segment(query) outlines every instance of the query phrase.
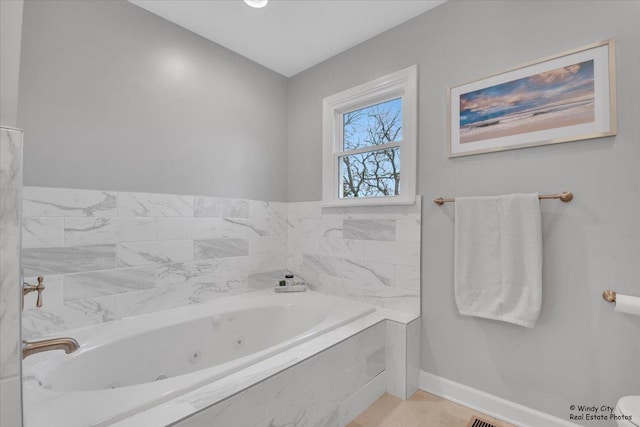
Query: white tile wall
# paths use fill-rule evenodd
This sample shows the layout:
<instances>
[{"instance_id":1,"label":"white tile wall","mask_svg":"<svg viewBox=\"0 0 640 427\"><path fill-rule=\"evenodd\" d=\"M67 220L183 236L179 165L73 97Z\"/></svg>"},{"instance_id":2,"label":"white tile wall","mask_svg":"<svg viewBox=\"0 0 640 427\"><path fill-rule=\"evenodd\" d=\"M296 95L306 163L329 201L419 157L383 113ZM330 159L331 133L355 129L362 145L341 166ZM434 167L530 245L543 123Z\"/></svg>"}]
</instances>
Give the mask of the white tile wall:
<instances>
[{"instance_id":1,"label":"white tile wall","mask_svg":"<svg viewBox=\"0 0 640 427\"><path fill-rule=\"evenodd\" d=\"M185 196L143 193L137 193L119 192L117 202L118 216L125 217L132 217L136 216L145 217L194 217L194 196Z\"/></svg>"},{"instance_id":2,"label":"white tile wall","mask_svg":"<svg viewBox=\"0 0 640 427\"><path fill-rule=\"evenodd\" d=\"M231 199L208 197L195 197L195 217L209 217L232 218L249 218L249 200Z\"/></svg>"},{"instance_id":3,"label":"white tile wall","mask_svg":"<svg viewBox=\"0 0 640 427\"><path fill-rule=\"evenodd\" d=\"M23 232L23 266L27 277L44 276L48 287L44 294L45 306L37 311L29 303L24 313L26 334L33 336L207 300L269 287L288 270L309 283L312 289L414 314L420 311L420 198L416 205L363 208L322 208L320 202L285 203L223 198L37 187L26 187L24 193Z\"/></svg>"},{"instance_id":4,"label":"white tile wall","mask_svg":"<svg viewBox=\"0 0 640 427\"><path fill-rule=\"evenodd\" d=\"M286 266L287 223L285 203L174 195L34 187L26 187L24 193L23 232L23 264L26 276L33 282L39 274L45 276L44 308L35 309L35 296L27 299L24 315L24 333L30 338L74 328L265 288L284 275Z\"/></svg>"},{"instance_id":5,"label":"white tile wall","mask_svg":"<svg viewBox=\"0 0 640 427\"><path fill-rule=\"evenodd\" d=\"M325 275L341 277L362 283L392 287L395 285L395 265L387 262L376 262L328 256L309 254L303 254L303 262L302 267L305 272L309 272L313 276Z\"/></svg>"},{"instance_id":6,"label":"white tile wall","mask_svg":"<svg viewBox=\"0 0 640 427\"><path fill-rule=\"evenodd\" d=\"M194 258L198 260L205 259L244 256L249 255L249 243L247 239L209 239L205 240L194 240Z\"/></svg>"},{"instance_id":7,"label":"white tile wall","mask_svg":"<svg viewBox=\"0 0 640 427\"><path fill-rule=\"evenodd\" d=\"M193 395L184 398L185 402L203 410L176 424L182 427L210 425L270 427L339 426L341 418L348 417L354 407L367 406L383 393L379 381L385 370L385 327L383 321L322 352L267 379L217 404L207 407L212 398L206 393Z\"/></svg>"},{"instance_id":8,"label":"white tile wall","mask_svg":"<svg viewBox=\"0 0 640 427\"><path fill-rule=\"evenodd\" d=\"M199 239L220 238L224 237L228 230L225 226L226 222L221 218L167 218L157 217L157 238L160 240Z\"/></svg>"},{"instance_id":9,"label":"white tile wall","mask_svg":"<svg viewBox=\"0 0 640 427\"><path fill-rule=\"evenodd\" d=\"M397 206L336 208L322 208L320 202L298 202L288 204L288 225L287 268L302 278L315 290L349 298L413 314L420 314L420 275L421 199L419 196L415 205Z\"/></svg>"},{"instance_id":10,"label":"white tile wall","mask_svg":"<svg viewBox=\"0 0 640 427\"><path fill-rule=\"evenodd\" d=\"M65 246L74 246L89 245L113 243L155 240L156 236L156 223L155 219L147 218L92 218L70 217L65 219L64 232L64 242Z\"/></svg>"},{"instance_id":11,"label":"white tile wall","mask_svg":"<svg viewBox=\"0 0 640 427\"><path fill-rule=\"evenodd\" d=\"M21 425L21 392L20 369L21 354L20 347L20 264L20 202L22 186L22 132L5 128L0 129L0 276L0 425Z\"/></svg>"},{"instance_id":12,"label":"white tile wall","mask_svg":"<svg viewBox=\"0 0 640 427\"><path fill-rule=\"evenodd\" d=\"M407 399L416 392L418 387L420 358L420 342L421 320L422 319L418 318L406 324L387 320L386 325L386 392L403 399Z\"/></svg>"},{"instance_id":13,"label":"white tile wall","mask_svg":"<svg viewBox=\"0 0 640 427\"><path fill-rule=\"evenodd\" d=\"M386 321L386 368L387 374L386 378L387 382L386 387L386 392L402 399L407 399L406 392L407 387L406 374L407 363L406 356L406 325L396 322Z\"/></svg>"},{"instance_id":14,"label":"white tile wall","mask_svg":"<svg viewBox=\"0 0 640 427\"><path fill-rule=\"evenodd\" d=\"M406 325L407 330L406 347L407 356L406 357L407 362L406 369L406 398L410 397L417 391L418 387L420 373L421 339L421 328L422 324L421 319L416 319Z\"/></svg>"},{"instance_id":15,"label":"white tile wall","mask_svg":"<svg viewBox=\"0 0 640 427\"><path fill-rule=\"evenodd\" d=\"M67 274L81 272L93 271L116 268L116 244L110 244L108 245L99 245L64 247L42 248L27 248L22 250L22 265L25 276L43 276L55 274Z\"/></svg>"},{"instance_id":16,"label":"white tile wall","mask_svg":"<svg viewBox=\"0 0 640 427\"><path fill-rule=\"evenodd\" d=\"M141 242L121 243L117 245L117 254L116 261L118 267L125 267L149 265L158 265L193 260L193 240L167 240L163 241L155 240L157 241Z\"/></svg>"},{"instance_id":17,"label":"white tile wall","mask_svg":"<svg viewBox=\"0 0 640 427\"><path fill-rule=\"evenodd\" d=\"M364 241L364 259L368 261L372 261L380 263L388 263L400 266L420 266L420 248L418 244L406 242L397 242L373 241Z\"/></svg>"},{"instance_id":18,"label":"white tile wall","mask_svg":"<svg viewBox=\"0 0 640 427\"><path fill-rule=\"evenodd\" d=\"M156 272L154 267L138 267L136 268L127 268L72 274L64 276L64 288L63 293L65 302L82 300L94 298L102 296L132 292L152 288L156 285ZM47 296L51 297L51 280L48 280L47 287ZM50 298L46 298L50 304Z\"/></svg>"},{"instance_id":19,"label":"white tile wall","mask_svg":"<svg viewBox=\"0 0 640 427\"><path fill-rule=\"evenodd\" d=\"M372 240L381 241L395 241L396 237L396 225L395 220L381 219L343 219L343 238L348 239Z\"/></svg>"},{"instance_id":20,"label":"white tile wall","mask_svg":"<svg viewBox=\"0 0 640 427\"><path fill-rule=\"evenodd\" d=\"M29 217L23 218L22 227L22 248L64 247L64 218Z\"/></svg>"},{"instance_id":21,"label":"white tile wall","mask_svg":"<svg viewBox=\"0 0 640 427\"><path fill-rule=\"evenodd\" d=\"M110 217L117 216L117 192L94 190L83 190L41 187L23 187L23 217Z\"/></svg>"}]
</instances>

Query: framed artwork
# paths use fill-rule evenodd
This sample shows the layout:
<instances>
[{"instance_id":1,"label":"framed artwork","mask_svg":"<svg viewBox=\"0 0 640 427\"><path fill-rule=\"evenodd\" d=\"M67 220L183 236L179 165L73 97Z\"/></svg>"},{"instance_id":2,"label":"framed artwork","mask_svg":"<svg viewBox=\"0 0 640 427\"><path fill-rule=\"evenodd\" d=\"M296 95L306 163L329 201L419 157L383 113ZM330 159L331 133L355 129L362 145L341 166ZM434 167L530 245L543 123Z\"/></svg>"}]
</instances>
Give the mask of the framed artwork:
<instances>
[{"instance_id":1,"label":"framed artwork","mask_svg":"<svg viewBox=\"0 0 640 427\"><path fill-rule=\"evenodd\" d=\"M615 82L615 40L608 40L546 58L491 76L449 88L449 157L454 157L616 135Z\"/></svg>"}]
</instances>

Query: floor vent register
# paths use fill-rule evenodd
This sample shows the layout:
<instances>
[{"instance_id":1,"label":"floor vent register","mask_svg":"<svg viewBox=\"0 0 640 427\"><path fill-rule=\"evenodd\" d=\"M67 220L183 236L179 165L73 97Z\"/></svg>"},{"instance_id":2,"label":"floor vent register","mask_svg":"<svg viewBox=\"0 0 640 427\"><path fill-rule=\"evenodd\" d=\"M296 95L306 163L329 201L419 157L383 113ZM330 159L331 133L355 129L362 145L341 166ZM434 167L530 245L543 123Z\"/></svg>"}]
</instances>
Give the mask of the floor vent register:
<instances>
[{"instance_id":1,"label":"floor vent register","mask_svg":"<svg viewBox=\"0 0 640 427\"><path fill-rule=\"evenodd\" d=\"M492 423L482 419L475 416L473 416L469 421L466 427L497 427L496 425Z\"/></svg>"}]
</instances>

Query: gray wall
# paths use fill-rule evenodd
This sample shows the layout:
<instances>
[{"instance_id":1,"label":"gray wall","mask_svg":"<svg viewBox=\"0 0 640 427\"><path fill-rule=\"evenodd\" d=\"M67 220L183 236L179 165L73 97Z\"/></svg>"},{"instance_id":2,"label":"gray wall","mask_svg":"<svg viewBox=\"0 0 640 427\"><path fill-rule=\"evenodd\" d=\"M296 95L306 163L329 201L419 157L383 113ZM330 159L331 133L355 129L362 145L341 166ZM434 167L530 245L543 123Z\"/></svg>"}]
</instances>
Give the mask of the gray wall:
<instances>
[{"instance_id":1,"label":"gray wall","mask_svg":"<svg viewBox=\"0 0 640 427\"><path fill-rule=\"evenodd\" d=\"M286 78L125 1L30 1L25 3L18 123L25 131L25 185L242 197L283 201L286 197Z\"/></svg>"},{"instance_id":2,"label":"gray wall","mask_svg":"<svg viewBox=\"0 0 640 427\"><path fill-rule=\"evenodd\" d=\"M22 29L23 0L16 0L6 1L0 1L0 124L7 127L16 127L17 118L18 89L21 39Z\"/></svg>"},{"instance_id":3,"label":"gray wall","mask_svg":"<svg viewBox=\"0 0 640 427\"><path fill-rule=\"evenodd\" d=\"M638 105L640 94L640 2L553 2L503 2L451 1L294 77L289 82L288 195L290 201L321 199L321 98L415 63L419 64L419 192L425 196L422 234L422 369L426 371L567 419L570 403L614 404L621 395L640 393L640 318L614 313L612 306L602 301L600 292L611 287L619 292L640 295L640 167L640 125ZM612 37L617 40L618 113L619 133L615 137L452 159L446 158L446 87L505 70L513 66ZM485 195L518 192L555 192L573 190L576 200L566 205L554 200L542 202L544 237L543 308L537 327L531 330L509 324L458 315L453 289L453 206L439 207L427 201L436 196Z\"/></svg>"}]
</instances>

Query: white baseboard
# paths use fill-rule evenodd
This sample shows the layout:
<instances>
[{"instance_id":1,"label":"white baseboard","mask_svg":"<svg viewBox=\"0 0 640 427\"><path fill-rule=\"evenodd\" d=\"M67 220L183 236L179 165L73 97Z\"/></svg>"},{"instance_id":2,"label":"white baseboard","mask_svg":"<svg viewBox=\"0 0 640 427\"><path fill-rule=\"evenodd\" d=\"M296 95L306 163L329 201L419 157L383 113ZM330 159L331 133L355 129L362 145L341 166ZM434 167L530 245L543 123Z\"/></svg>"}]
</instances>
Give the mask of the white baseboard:
<instances>
[{"instance_id":1,"label":"white baseboard","mask_svg":"<svg viewBox=\"0 0 640 427\"><path fill-rule=\"evenodd\" d=\"M486 414L490 416L521 427L580 427L579 425L525 406L470 387L420 370L419 388L425 391Z\"/></svg>"}]
</instances>

